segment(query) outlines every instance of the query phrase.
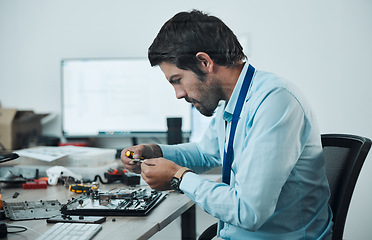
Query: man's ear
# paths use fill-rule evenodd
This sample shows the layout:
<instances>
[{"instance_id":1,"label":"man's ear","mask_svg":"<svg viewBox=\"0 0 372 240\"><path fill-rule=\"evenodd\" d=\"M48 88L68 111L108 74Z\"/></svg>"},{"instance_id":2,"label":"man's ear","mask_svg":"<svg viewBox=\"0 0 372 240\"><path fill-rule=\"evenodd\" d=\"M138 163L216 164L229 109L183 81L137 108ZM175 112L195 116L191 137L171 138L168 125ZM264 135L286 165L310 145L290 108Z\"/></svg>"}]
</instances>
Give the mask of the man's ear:
<instances>
[{"instance_id":1,"label":"man's ear","mask_svg":"<svg viewBox=\"0 0 372 240\"><path fill-rule=\"evenodd\" d=\"M198 58L199 63L199 67L203 72L208 73L206 72L211 72L213 71L213 67L214 63L213 61L207 53L203 52L198 52L196 55L197 60Z\"/></svg>"}]
</instances>

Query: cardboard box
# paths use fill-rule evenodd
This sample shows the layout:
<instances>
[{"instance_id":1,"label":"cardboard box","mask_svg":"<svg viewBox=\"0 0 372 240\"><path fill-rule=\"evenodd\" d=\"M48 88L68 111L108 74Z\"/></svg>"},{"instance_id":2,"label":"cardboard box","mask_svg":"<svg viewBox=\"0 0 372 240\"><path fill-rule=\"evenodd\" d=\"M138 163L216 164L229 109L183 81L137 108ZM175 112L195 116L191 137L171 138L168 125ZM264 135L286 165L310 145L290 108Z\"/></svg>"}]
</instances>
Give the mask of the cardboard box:
<instances>
[{"instance_id":1,"label":"cardboard box","mask_svg":"<svg viewBox=\"0 0 372 240\"><path fill-rule=\"evenodd\" d=\"M41 135L41 131L42 129L40 120L49 114L36 114L32 111L28 110L26 111L22 111L15 109L0 108L0 147L6 150L13 150L25 148L30 146L30 142L34 140Z\"/></svg>"}]
</instances>

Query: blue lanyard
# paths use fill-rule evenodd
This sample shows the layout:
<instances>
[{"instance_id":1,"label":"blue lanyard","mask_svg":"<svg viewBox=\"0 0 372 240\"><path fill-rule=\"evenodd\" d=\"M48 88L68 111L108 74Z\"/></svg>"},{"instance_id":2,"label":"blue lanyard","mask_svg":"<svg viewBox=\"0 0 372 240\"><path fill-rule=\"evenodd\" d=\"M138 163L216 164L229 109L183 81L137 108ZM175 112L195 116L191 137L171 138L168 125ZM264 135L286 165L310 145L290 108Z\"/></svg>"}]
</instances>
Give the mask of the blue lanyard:
<instances>
[{"instance_id":1,"label":"blue lanyard","mask_svg":"<svg viewBox=\"0 0 372 240\"><path fill-rule=\"evenodd\" d=\"M244 103L253 75L255 71L255 68L249 64L248 69L248 70L246 74L239 93L236 105L234 109L231 126L228 144L227 151L227 152L224 150L223 168L223 172L222 181L227 184L230 184L231 167L233 160L233 143L236 129L237 125Z\"/></svg>"}]
</instances>

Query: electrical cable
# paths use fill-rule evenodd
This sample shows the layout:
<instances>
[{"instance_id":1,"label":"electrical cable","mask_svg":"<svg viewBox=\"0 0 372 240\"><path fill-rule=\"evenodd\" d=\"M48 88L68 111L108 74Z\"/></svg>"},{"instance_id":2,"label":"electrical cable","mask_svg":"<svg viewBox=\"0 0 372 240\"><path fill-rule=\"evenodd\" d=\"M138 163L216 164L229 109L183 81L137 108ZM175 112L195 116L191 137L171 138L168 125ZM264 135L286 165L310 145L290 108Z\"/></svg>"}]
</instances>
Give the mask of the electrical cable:
<instances>
[{"instance_id":1,"label":"electrical cable","mask_svg":"<svg viewBox=\"0 0 372 240\"><path fill-rule=\"evenodd\" d=\"M6 223L7 229L12 228L17 228L22 230L16 231L8 231L8 233L17 233L26 232L24 231L29 230L39 235L40 235L42 234L38 232L29 227L21 225L14 225Z\"/></svg>"},{"instance_id":2,"label":"electrical cable","mask_svg":"<svg viewBox=\"0 0 372 240\"><path fill-rule=\"evenodd\" d=\"M16 233L25 232L27 229L27 227L23 226L12 225L6 224L7 225L8 233ZM9 231L10 227L11 228L21 229L22 230L14 231Z\"/></svg>"},{"instance_id":3,"label":"electrical cable","mask_svg":"<svg viewBox=\"0 0 372 240\"><path fill-rule=\"evenodd\" d=\"M98 180L103 184L108 184L108 181L103 181L103 180L100 175L97 175L95 176L93 181L97 181Z\"/></svg>"}]
</instances>

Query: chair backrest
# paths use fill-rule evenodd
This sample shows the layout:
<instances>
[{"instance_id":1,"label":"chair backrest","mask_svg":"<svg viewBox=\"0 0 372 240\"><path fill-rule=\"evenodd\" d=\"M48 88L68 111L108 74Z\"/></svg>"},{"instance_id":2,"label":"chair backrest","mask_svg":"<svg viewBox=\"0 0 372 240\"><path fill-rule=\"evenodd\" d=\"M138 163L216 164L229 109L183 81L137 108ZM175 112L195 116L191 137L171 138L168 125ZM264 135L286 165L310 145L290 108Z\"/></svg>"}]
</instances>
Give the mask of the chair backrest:
<instances>
[{"instance_id":1,"label":"chair backrest","mask_svg":"<svg viewBox=\"0 0 372 240\"><path fill-rule=\"evenodd\" d=\"M333 240L342 240L346 218L350 203L357 179L361 170L362 166L371 147L371 140L360 136L340 134L325 134L321 136L326 165L326 172L330 187L331 195L329 202L331 208L333 212L333 220L334 224L333 229Z\"/></svg>"}]
</instances>

